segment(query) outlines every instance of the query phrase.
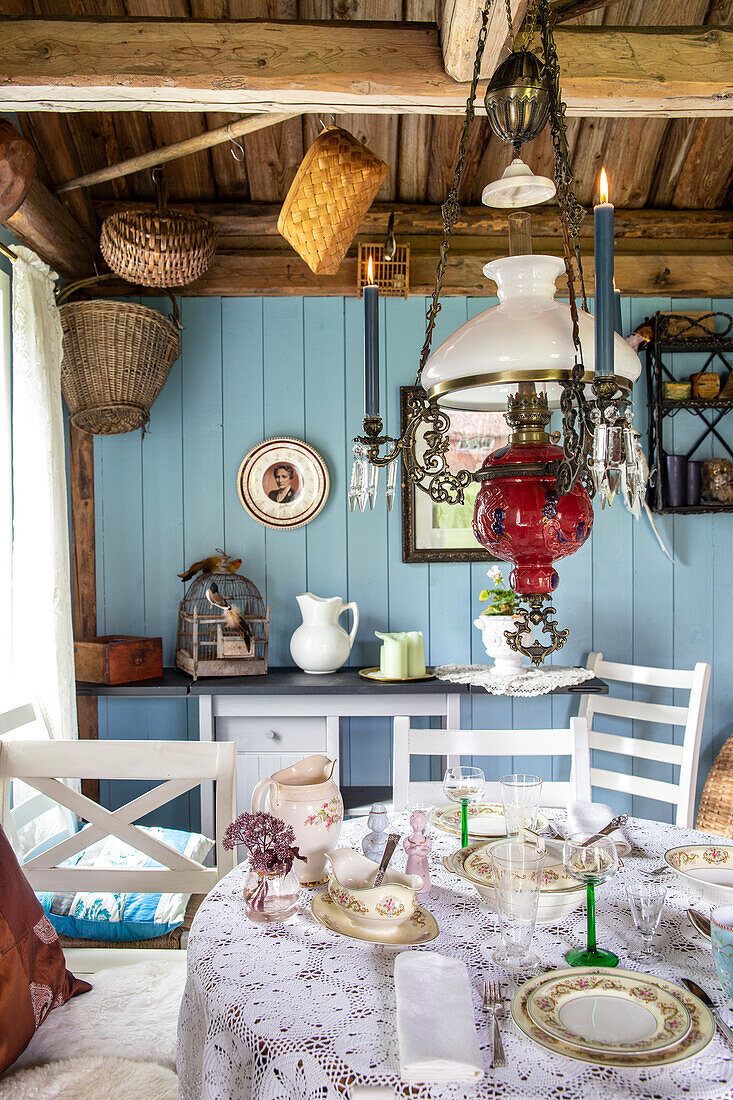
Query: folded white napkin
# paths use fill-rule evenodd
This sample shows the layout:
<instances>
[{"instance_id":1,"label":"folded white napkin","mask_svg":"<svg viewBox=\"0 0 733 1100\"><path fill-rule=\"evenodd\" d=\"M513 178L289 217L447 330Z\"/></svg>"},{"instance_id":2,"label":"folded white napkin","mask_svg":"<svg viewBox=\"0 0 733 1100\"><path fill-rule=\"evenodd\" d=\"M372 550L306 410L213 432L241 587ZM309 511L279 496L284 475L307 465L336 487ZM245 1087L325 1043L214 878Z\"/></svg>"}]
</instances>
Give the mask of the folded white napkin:
<instances>
[{"instance_id":1,"label":"folded white napkin","mask_svg":"<svg viewBox=\"0 0 733 1100\"><path fill-rule=\"evenodd\" d=\"M567 836L575 834L584 834L589 837L596 833L611 821L614 815L610 806L582 801L575 801L568 804L566 820L560 830ZM615 843L618 855L622 857L630 853L631 846L621 829L617 829L610 836Z\"/></svg>"},{"instance_id":2,"label":"folded white napkin","mask_svg":"<svg viewBox=\"0 0 733 1100\"><path fill-rule=\"evenodd\" d=\"M474 1083L484 1076L475 1024L468 970L465 963L437 953L420 951L404 951L397 956L394 969L401 1079L409 1083Z\"/></svg>"}]
</instances>

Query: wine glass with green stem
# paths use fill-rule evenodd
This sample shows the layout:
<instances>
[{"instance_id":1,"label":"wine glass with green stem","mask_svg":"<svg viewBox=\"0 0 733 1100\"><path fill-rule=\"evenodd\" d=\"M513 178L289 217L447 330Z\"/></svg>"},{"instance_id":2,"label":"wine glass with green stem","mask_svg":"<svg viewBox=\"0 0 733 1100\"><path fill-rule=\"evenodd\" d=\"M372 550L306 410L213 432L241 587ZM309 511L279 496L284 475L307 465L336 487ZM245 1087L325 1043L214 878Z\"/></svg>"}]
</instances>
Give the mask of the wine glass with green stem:
<instances>
[{"instance_id":1,"label":"wine glass with green stem","mask_svg":"<svg viewBox=\"0 0 733 1100\"><path fill-rule=\"evenodd\" d=\"M591 966L614 967L618 965L618 958L613 952L596 947L595 890L596 885L606 881L617 873L619 866L618 853L614 842L608 837L602 837L587 845L585 834L575 834L566 839L563 850L563 863L566 873L575 880L586 883L587 897L587 947L569 950L565 957L570 966Z\"/></svg>"},{"instance_id":2,"label":"wine glass with green stem","mask_svg":"<svg viewBox=\"0 0 733 1100\"><path fill-rule=\"evenodd\" d=\"M480 768L466 766L448 767L443 780L443 792L450 801L461 803L461 839L462 847L466 847L469 841L468 830L468 804L479 802L484 794L485 786L485 778L484 773Z\"/></svg>"}]
</instances>

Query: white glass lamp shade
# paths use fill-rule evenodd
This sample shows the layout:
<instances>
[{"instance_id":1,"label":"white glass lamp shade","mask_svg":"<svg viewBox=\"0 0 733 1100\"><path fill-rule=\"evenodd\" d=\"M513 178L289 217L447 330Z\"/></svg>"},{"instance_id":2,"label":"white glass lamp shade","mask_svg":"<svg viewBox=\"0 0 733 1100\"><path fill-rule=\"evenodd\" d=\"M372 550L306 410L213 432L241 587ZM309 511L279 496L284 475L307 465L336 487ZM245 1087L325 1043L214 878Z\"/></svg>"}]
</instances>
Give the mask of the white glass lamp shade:
<instances>
[{"instance_id":1,"label":"white glass lamp shade","mask_svg":"<svg viewBox=\"0 0 733 1100\"><path fill-rule=\"evenodd\" d=\"M534 175L526 164L517 156L508 166L500 178L486 185L482 194L482 204L497 208L520 208L538 204L548 201L555 196L556 190L554 182L548 177Z\"/></svg>"},{"instance_id":2,"label":"white glass lamp shade","mask_svg":"<svg viewBox=\"0 0 733 1100\"><path fill-rule=\"evenodd\" d=\"M428 359L421 378L422 385L443 407L467 410L505 411L508 394L516 393L518 382L534 381L539 391L546 392L551 409L559 407L562 390L557 379L568 377L575 361L570 306L554 300L556 279L565 272L561 258L545 255L502 257L488 263L482 268L485 275L497 283L499 303L483 311L451 334ZM616 375L630 385L639 378L642 362L623 337L616 335L614 345ZM579 327L587 382L594 369L594 319L582 309L579 313Z\"/></svg>"}]
</instances>

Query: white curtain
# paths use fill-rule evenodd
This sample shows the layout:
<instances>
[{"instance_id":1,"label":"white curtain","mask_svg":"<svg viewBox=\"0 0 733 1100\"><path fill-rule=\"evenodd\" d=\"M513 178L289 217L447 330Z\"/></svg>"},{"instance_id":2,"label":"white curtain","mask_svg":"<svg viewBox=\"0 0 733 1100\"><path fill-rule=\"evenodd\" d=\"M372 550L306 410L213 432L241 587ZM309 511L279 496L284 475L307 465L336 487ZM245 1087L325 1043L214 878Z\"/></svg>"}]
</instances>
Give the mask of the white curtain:
<instances>
[{"instance_id":1,"label":"white curtain","mask_svg":"<svg viewBox=\"0 0 733 1100\"><path fill-rule=\"evenodd\" d=\"M17 247L18 259L13 266L13 341L12 434L13 488L12 626L12 693L17 698L36 699L53 738L77 738L66 477L63 414L60 383L62 352L62 329L53 293L56 274L29 249Z\"/></svg>"}]
</instances>

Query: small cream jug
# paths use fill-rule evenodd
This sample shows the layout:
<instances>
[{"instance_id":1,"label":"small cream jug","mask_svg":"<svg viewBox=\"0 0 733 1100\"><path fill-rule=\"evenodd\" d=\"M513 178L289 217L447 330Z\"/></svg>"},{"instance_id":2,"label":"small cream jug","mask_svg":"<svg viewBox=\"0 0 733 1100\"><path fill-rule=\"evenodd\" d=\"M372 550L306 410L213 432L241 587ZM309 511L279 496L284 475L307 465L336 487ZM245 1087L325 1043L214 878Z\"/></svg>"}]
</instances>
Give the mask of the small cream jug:
<instances>
[{"instance_id":1,"label":"small cream jug","mask_svg":"<svg viewBox=\"0 0 733 1100\"><path fill-rule=\"evenodd\" d=\"M356 602L344 603L340 597L322 598L307 592L296 597L304 621L291 636L290 649L294 662L305 672L313 674L332 673L341 667L349 657L359 624L359 610ZM340 614L349 609L353 612L353 625L350 635L338 624Z\"/></svg>"},{"instance_id":2,"label":"small cream jug","mask_svg":"<svg viewBox=\"0 0 733 1100\"><path fill-rule=\"evenodd\" d=\"M313 885L327 880L326 856L337 847L343 816L343 803L340 791L332 776L336 763L324 755L314 754L260 782L253 789L251 807L253 813L263 809L264 795L268 796L266 810L293 827L295 834L295 845L308 862L295 859L293 867L302 885Z\"/></svg>"}]
</instances>

